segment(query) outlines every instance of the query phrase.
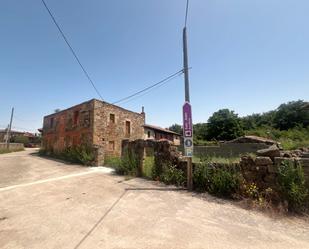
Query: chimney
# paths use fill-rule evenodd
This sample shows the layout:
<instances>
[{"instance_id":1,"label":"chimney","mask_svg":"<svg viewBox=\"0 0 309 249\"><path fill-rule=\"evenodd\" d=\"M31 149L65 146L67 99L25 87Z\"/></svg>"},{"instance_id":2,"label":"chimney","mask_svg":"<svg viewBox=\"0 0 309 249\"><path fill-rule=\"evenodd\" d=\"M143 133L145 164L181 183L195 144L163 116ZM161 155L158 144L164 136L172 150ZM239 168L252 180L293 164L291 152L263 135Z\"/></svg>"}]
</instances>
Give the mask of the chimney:
<instances>
[{"instance_id":1,"label":"chimney","mask_svg":"<svg viewBox=\"0 0 309 249\"><path fill-rule=\"evenodd\" d=\"M141 114L142 114L144 118L144 122L145 124L146 115L144 111L144 106L142 106L142 110Z\"/></svg>"}]
</instances>

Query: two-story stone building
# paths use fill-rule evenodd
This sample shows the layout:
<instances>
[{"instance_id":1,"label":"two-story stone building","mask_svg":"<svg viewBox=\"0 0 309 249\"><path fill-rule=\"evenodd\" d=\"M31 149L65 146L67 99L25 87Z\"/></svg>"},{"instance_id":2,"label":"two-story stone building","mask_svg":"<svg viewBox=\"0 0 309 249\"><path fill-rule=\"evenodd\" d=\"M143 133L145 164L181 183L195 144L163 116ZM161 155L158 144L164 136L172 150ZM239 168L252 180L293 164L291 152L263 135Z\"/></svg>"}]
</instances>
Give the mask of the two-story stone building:
<instances>
[{"instance_id":1,"label":"two-story stone building","mask_svg":"<svg viewBox=\"0 0 309 249\"><path fill-rule=\"evenodd\" d=\"M104 157L113 156L120 156L121 152L121 144L123 139L128 139L133 140L138 139L142 139L144 135L145 116L145 112L139 113L133 112L112 104L98 100L93 99L88 101L50 115L44 117L43 130L43 148L49 151L60 152L68 147L86 144L96 148L96 164L104 164Z\"/></svg>"}]
</instances>

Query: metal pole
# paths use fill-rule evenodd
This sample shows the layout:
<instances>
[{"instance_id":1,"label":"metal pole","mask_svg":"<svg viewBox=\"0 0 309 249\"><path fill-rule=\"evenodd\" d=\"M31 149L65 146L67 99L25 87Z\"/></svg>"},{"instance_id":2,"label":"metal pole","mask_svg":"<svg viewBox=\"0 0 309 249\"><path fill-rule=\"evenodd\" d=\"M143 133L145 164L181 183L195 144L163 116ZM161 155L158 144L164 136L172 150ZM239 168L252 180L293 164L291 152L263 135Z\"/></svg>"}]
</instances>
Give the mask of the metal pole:
<instances>
[{"instance_id":1,"label":"metal pole","mask_svg":"<svg viewBox=\"0 0 309 249\"><path fill-rule=\"evenodd\" d=\"M7 133L7 147L9 150L10 142L10 137L12 124L14 112L14 108L13 106L11 113L10 123Z\"/></svg>"},{"instance_id":2,"label":"metal pole","mask_svg":"<svg viewBox=\"0 0 309 249\"><path fill-rule=\"evenodd\" d=\"M184 27L183 32L183 55L184 69L185 87L185 101L190 102L189 82L188 64L188 59L187 42L187 34L186 27Z\"/></svg>"},{"instance_id":3,"label":"metal pole","mask_svg":"<svg viewBox=\"0 0 309 249\"><path fill-rule=\"evenodd\" d=\"M183 32L183 56L184 70L185 90L185 100L186 102L190 102L189 82L188 63L188 59L187 40L187 34L186 27L184 27ZM187 187L190 191L191 190L193 189L192 168L192 157L187 157Z\"/></svg>"}]
</instances>

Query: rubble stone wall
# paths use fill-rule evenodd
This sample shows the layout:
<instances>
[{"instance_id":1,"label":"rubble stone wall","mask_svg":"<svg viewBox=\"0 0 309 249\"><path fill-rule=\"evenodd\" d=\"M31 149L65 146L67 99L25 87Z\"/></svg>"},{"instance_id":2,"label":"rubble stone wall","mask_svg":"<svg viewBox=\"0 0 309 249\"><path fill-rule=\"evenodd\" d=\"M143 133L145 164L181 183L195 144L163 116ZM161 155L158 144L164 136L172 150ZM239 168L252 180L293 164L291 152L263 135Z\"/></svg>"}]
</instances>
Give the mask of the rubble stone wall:
<instances>
[{"instance_id":1,"label":"rubble stone wall","mask_svg":"<svg viewBox=\"0 0 309 249\"><path fill-rule=\"evenodd\" d=\"M68 109L49 115L44 117L43 129L43 133L42 144L44 149L55 152L61 152L66 148L75 145L79 145L83 143L92 144L93 132L92 126L93 122L93 101L88 101L72 107Z\"/></svg>"},{"instance_id":2,"label":"rubble stone wall","mask_svg":"<svg viewBox=\"0 0 309 249\"><path fill-rule=\"evenodd\" d=\"M280 151L275 145L266 149L257 151L257 157L245 156L242 157L240 163L240 167L243 175L246 181L256 183L260 189L265 189L269 187L276 188L277 186L278 169L283 161L289 161L295 165L299 164L302 166L307 184L309 185L309 160L308 153L304 151L300 151L300 153L296 154L292 152Z\"/></svg>"},{"instance_id":3,"label":"rubble stone wall","mask_svg":"<svg viewBox=\"0 0 309 249\"><path fill-rule=\"evenodd\" d=\"M172 143L168 141L164 141L148 140L139 139L134 141L124 140L122 142L122 156L126 156L126 153L130 152L134 154L139 163L138 168L138 176L141 176L143 171L144 160L148 153L151 153L154 157L155 164L158 171L158 173L162 172L162 166L166 164L171 164L176 166L181 169L184 169L184 172L186 172L184 166L186 162L185 162L178 151L176 146L172 145Z\"/></svg>"},{"instance_id":4,"label":"rubble stone wall","mask_svg":"<svg viewBox=\"0 0 309 249\"><path fill-rule=\"evenodd\" d=\"M142 113L138 113L127 110L117 106L96 100L95 99L94 106L94 115L93 138L93 143L96 147L98 151L98 160L101 164L104 160L104 157L112 157L117 156L118 158L121 154L122 148L122 140L126 139L133 140L142 139L144 135L144 130L143 126L145 123L145 115ZM113 123L110 119L110 115L113 115L114 120ZM129 124L130 128L130 133L127 132L128 127L125 125Z\"/></svg>"}]
</instances>

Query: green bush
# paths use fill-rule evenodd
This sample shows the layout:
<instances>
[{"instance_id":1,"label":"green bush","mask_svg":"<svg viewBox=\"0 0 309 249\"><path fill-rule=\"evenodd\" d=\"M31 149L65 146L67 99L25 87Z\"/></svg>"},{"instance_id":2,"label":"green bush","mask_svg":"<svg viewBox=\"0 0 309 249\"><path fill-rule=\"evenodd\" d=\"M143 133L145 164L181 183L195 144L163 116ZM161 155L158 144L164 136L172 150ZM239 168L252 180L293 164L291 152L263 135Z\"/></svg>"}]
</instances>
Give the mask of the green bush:
<instances>
[{"instance_id":1,"label":"green bush","mask_svg":"<svg viewBox=\"0 0 309 249\"><path fill-rule=\"evenodd\" d=\"M137 174L138 166L138 160L135 155L135 154L130 151L127 150L124 155L121 159L121 163L116 165L115 166L115 170L117 174L124 175L131 175L135 176Z\"/></svg>"},{"instance_id":2,"label":"green bush","mask_svg":"<svg viewBox=\"0 0 309 249\"><path fill-rule=\"evenodd\" d=\"M193 180L194 188L199 191L208 191L212 194L220 196L230 197L234 193L238 191L240 184L240 174L233 169L231 165L230 169L229 166L217 168L213 167L211 162L205 162L196 165L193 174Z\"/></svg>"},{"instance_id":3,"label":"green bush","mask_svg":"<svg viewBox=\"0 0 309 249\"><path fill-rule=\"evenodd\" d=\"M240 178L239 174L223 168L217 168L219 169L214 169L214 171L211 180L209 190L210 193L220 196L224 196L229 197L238 190L240 182Z\"/></svg>"},{"instance_id":4,"label":"green bush","mask_svg":"<svg viewBox=\"0 0 309 249\"><path fill-rule=\"evenodd\" d=\"M305 185L304 173L301 165L297 163L296 168L293 162L287 161L283 161L279 168L279 175L278 179L282 194L284 198L288 201L289 209L293 211L304 210L308 195L308 190Z\"/></svg>"},{"instance_id":5,"label":"green bush","mask_svg":"<svg viewBox=\"0 0 309 249\"><path fill-rule=\"evenodd\" d=\"M19 135L11 138L11 142L16 143L21 143L25 145L29 143L29 138L25 136Z\"/></svg>"},{"instance_id":6,"label":"green bush","mask_svg":"<svg viewBox=\"0 0 309 249\"><path fill-rule=\"evenodd\" d=\"M198 191L207 191L209 188L211 180L211 171L210 166L209 168L207 164L201 163L203 164L196 164L193 174L193 184L194 188Z\"/></svg>"},{"instance_id":7,"label":"green bush","mask_svg":"<svg viewBox=\"0 0 309 249\"><path fill-rule=\"evenodd\" d=\"M186 181L184 173L182 170L176 168L176 166L168 165L164 165L163 168L163 172L160 177L160 178L164 183L169 184L174 184L178 186L182 186L184 185Z\"/></svg>"},{"instance_id":8,"label":"green bush","mask_svg":"<svg viewBox=\"0 0 309 249\"><path fill-rule=\"evenodd\" d=\"M57 158L73 163L77 163L85 165L91 165L93 164L95 159L95 155L93 150L90 146L84 145L79 145L81 146L77 146L67 147L64 151L60 152L55 152L51 150L47 150L43 149L39 150L39 155L42 156L49 156Z\"/></svg>"},{"instance_id":9,"label":"green bush","mask_svg":"<svg viewBox=\"0 0 309 249\"><path fill-rule=\"evenodd\" d=\"M105 157L104 164L104 165L109 166L113 168L115 168L119 167L120 164L121 166L121 158L119 157L107 157L106 159Z\"/></svg>"},{"instance_id":10,"label":"green bush","mask_svg":"<svg viewBox=\"0 0 309 249\"><path fill-rule=\"evenodd\" d=\"M41 156L46 156L47 155L47 151L45 149L41 148L38 152L38 155Z\"/></svg>"}]
</instances>

